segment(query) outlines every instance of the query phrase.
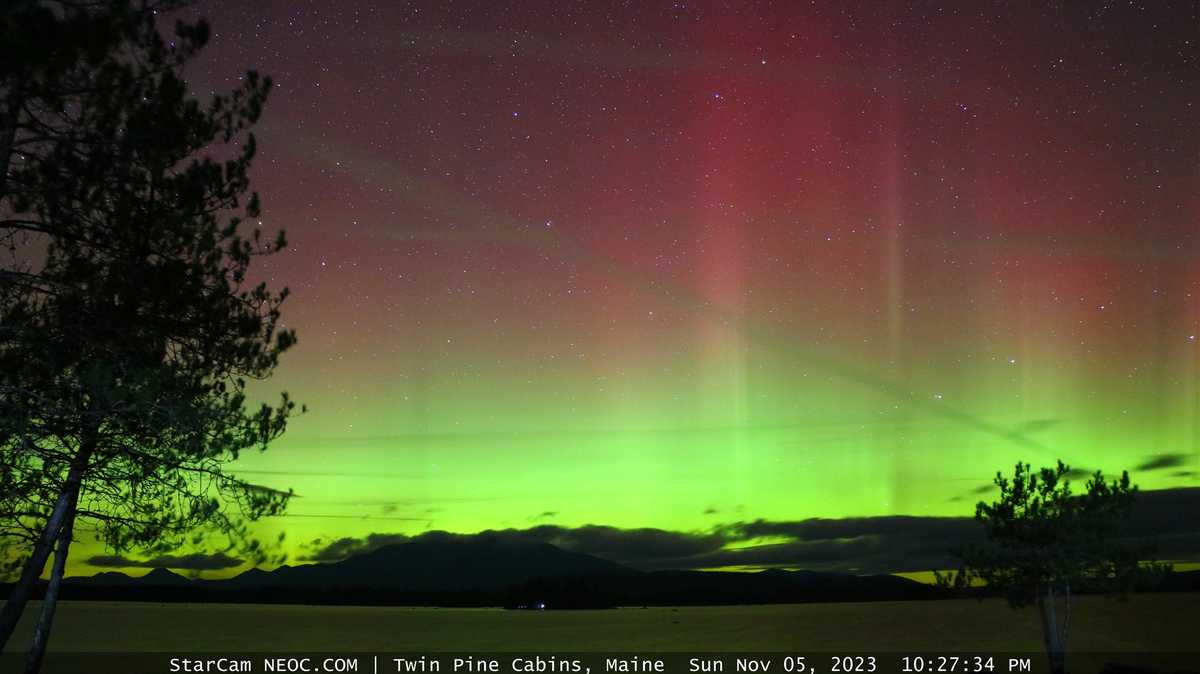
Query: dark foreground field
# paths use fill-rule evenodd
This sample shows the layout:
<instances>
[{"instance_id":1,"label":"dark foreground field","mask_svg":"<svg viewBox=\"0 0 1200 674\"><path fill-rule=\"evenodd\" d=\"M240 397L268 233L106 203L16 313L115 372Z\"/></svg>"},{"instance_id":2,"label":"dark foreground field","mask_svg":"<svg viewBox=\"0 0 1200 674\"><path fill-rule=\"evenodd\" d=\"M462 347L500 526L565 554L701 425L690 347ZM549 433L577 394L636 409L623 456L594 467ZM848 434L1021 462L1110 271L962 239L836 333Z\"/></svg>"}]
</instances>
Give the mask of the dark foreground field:
<instances>
[{"instance_id":1,"label":"dark foreground field","mask_svg":"<svg viewBox=\"0 0 1200 674\"><path fill-rule=\"evenodd\" d=\"M947 601L628 609L588 611L538 612L466 609L63 602L50 644L50 651L201 651L222 652L283 651L677 651L830 651L957 652L1040 651L1040 625L1033 610L1014 612L999 600L955 600ZM1200 593L1137 595L1124 602L1096 597L1078 599L1072 620L1069 650L1083 652L1200 651ZM8 649L24 648L39 604L33 603Z\"/></svg>"}]
</instances>

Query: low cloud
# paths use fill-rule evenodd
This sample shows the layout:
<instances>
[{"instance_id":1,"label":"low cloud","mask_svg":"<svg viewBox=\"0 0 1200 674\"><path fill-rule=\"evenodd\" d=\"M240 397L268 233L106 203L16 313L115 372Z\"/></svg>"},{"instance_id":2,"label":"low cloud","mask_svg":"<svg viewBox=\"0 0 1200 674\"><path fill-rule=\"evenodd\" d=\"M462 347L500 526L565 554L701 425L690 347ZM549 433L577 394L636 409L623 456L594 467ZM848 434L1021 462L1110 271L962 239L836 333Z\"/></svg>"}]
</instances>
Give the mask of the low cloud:
<instances>
[{"instance_id":1,"label":"low cloud","mask_svg":"<svg viewBox=\"0 0 1200 674\"><path fill-rule=\"evenodd\" d=\"M968 537L979 527L971 517L952 517L880 516L873 517L832 519L816 518L798 521L776 521L756 520L752 522L727 525L726 529L736 540L749 540L761 538L784 537L807 541L826 540L842 540L868 537L901 538L916 540L955 538L960 539Z\"/></svg>"},{"instance_id":2,"label":"low cloud","mask_svg":"<svg viewBox=\"0 0 1200 674\"><path fill-rule=\"evenodd\" d=\"M568 550L592 555L635 566L660 566L663 561L696 556L718 550L729 541L719 533L679 532L653 528L624 529L598 525L587 525L576 528L567 528L551 526L538 527L524 532L511 532L556 545Z\"/></svg>"},{"instance_id":3,"label":"low cloud","mask_svg":"<svg viewBox=\"0 0 1200 674\"><path fill-rule=\"evenodd\" d=\"M1183 466L1187 461L1189 455L1181 454L1159 454L1149 456L1145 462L1137 466L1135 470L1144 471L1158 470Z\"/></svg>"},{"instance_id":4,"label":"low cloud","mask_svg":"<svg viewBox=\"0 0 1200 674\"><path fill-rule=\"evenodd\" d=\"M709 532L682 532L651 528L627 529L597 525L570 528L547 524L526 529L490 530L468 535L435 530L411 537L398 534L372 534L363 538L343 538L318 544L306 560L324 562L337 561L393 543L435 541L441 542L466 541L485 537L515 543L548 543L569 551L592 555L643 570L670 569L708 569L724 567L780 567L877 573L947 568L951 563L950 551L954 546L981 537L980 528L969 518L934 518L890 517L782 522L761 520L724 525ZM753 544L760 539L773 539L770 544Z\"/></svg>"},{"instance_id":5,"label":"low cloud","mask_svg":"<svg viewBox=\"0 0 1200 674\"><path fill-rule=\"evenodd\" d=\"M314 540L309 547L314 550L310 554L301 557L301 561L326 562L332 562L339 561L348 557L369 552L385 546L402 543L411 540L409 536L402 534L391 534L373 533L363 538L345 537L326 542L321 539Z\"/></svg>"},{"instance_id":6,"label":"low cloud","mask_svg":"<svg viewBox=\"0 0 1200 674\"><path fill-rule=\"evenodd\" d=\"M983 528L971 517L882 516L835 519L814 518L794 521L761 519L723 524L705 532L688 532L649 528L626 529L599 525L568 527L546 524L523 529L490 530L472 534L431 531L416 535L377 533L361 538L343 538L331 541L314 541L308 561L336 561L392 544L413 541L468 541L483 537L516 543L548 543L573 552L589 554L643 570L670 569L710 569L728 567L763 568L775 567L859 573L889 573L949 568L958 565L952 551L964 544L983 541ZM1133 513L1124 530L1126 541L1153 545L1158 559L1200 560L1200 522L1189 515L1200 511L1200 487L1139 492Z\"/></svg>"},{"instance_id":7,"label":"low cloud","mask_svg":"<svg viewBox=\"0 0 1200 674\"><path fill-rule=\"evenodd\" d=\"M108 568L164 568L197 571L212 571L238 567L244 564L245 560L228 556L224 553L206 554L202 552L185 555L163 555L145 560L137 560L118 555L98 555L88 558L85 563L92 566Z\"/></svg>"},{"instance_id":8,"label":"low cloud","mask_svg":"<svg viewBox=\"0 0 1200 674\"><path fill-rule=\"evenodd\" d=\"M880 516L876 517L831 519L817 518L795 521L776 521L758 520L727 525L722 529L735 545L692 561L695 568L726 566L781 567L873 573L928 570L934 568L945 568L953 563L952 550L964 544L982 540L982 528L970 517L953 517ZM764 544L738 545L765 539L771 542Z\"/></svg>"},{"instance_id":9,"label":"low cloud","mask_svg":"<svg viewBox=\"0 0 1200 674\"><path fill-rule=\"evenodd\" d=\"M1085 480L1094 477L1095 471L1090 471L1086 468L1075 467L1068 470L1065 475L1066 478L1072 480Z\"/></svg>"},{"instance_id":10,"label":"low cloud","mask_svg":"<svg viewBox=\"0 0 1200 674\"><path fill-rule=\"evenodd\" d=\"M718 550L728 542L727 538L717 533L700 533L678 532L652 528L624 529L609 526L589 525L573 528L547 524L524 529L489 530L475 534L454 534L442 531L431 531L412 537L401 534L374 533L362 538L342 538L331 541L315 541L309 546L313 551L304 559L308 561L329 562L370 551L386 545L411 541L434 540L462 540L484 536L523 543L549 543L566 550L593 555L614 561L641 567L654 566L656 561L686 558Z\"/></svg>"}]
</instances>

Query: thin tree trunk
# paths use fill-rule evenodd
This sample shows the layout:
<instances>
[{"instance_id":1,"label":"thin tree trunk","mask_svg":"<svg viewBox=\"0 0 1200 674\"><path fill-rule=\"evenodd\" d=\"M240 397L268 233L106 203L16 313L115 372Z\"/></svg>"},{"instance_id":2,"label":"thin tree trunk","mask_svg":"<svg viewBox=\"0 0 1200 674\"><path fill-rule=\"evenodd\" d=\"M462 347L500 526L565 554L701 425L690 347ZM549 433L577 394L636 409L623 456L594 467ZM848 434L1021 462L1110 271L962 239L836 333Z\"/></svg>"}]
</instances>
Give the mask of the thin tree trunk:
<instances>
[{"instance_id":1,"label":"thin tree trunk","mask_svg":"<svg viewBox=\"0 0 1200 674\"><path fill-rule=\"evenodd\" d=\"M1039 597L1038 603L1042 619L1044 641L1051 667L1051 671L1055 674L1065 674L1065 660L1062 642L1060 636L1055 604L1056 600L1053 586L1047 587L1043 595Z\"/></svg>"},{"instance_id":2,"label":"thin tree trunk","mask_svg":"<svg viewBox=\"0 0 1200 674\"><path fill-rule=\"evenodd\" d=\"M26 659L25 674L37 674L40 670L53 621L70 545L72 541L74 517L76 508L78 491L76 491L70 510L61 527L55 551L55 558L39 621L35 629L31 646Z\"/></svg>"},{"instance_id":3,"label":"thin tree trunk","mask_svg":"<svg viewBox=\"0 0 1200 674\"><path fill-rule=\"evenodd\" d=\"M1065 616L1061 633L1061 639L1065 651L1065 646L1068 639L1070 626L1071 614L1071 593L1069 581L1064 588L1064 608Z\"/></svg>"},{"instance_id":4,"label":"thin tree trunk","mask_svg":"<svg viewBox=\"0 0 1200 674\"><path fill-rule=\"evenodd\" d=\"M73 515L83 476L96 442L93 434L72 463L57 502L30 557L27 561L20 578L10 591L9 597L0 611L0 652L2 652L15 629L36 584L44 569L51 550L68 515Z\"/></svg>"},{"instance_id":5,"label":"thin tree trunk","mask_svg":"<svg viewBox=\"0 0 1200 674\"><path fill-rule=\"evenodd\" d=\"M1048 660L1053 661L1050 631L1051 628L1047 622L1047 610L1045 604L1045 595L1039 590L1037 601L1037 608L1042 627L1043 641Z\"/></svg>"},{"instance_id":6,"label":"thin tree trunk","mask_svg":"<svg viewBox=\"0 0 1200 674\"><path fill-rule=\"evenodd\" d=\"M70 500L67 485L63 489L52 513L45 526L41 535L24 567L20 578L10 591L9 596L0 613L0 652L4 649L20 618L36 583L43 571L52 546L62 526Z\"/></svg>"}]
</instances>

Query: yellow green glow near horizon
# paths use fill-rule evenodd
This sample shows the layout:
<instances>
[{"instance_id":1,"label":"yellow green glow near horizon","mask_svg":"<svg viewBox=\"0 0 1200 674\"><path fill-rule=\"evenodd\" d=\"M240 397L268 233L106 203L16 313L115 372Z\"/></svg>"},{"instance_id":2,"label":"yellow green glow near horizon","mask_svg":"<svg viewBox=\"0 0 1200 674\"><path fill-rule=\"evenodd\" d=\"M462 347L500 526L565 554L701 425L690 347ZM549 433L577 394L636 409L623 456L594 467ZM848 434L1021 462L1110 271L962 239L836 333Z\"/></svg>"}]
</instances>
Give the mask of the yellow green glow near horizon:
<instances>
[{"instance_id":1,"label":"yellow green glow near horizon","mask_svg":"<svg viewBox=\"0 0 1200 674\"><path fill-rule=\"evenodd\" d=\"M441 530L465 533L551 523L569 527L590 524L700 531L736 521L861 517L891 514L969 516L993 474L1019 460L1045 466L1060 457L1074 467L1111 473L1133 468L1152 455L1191 453L1195 437L1193 345L1186 334L1170 347L1180 367L1149 382L1095 364L1106 356L1036 343L1013 331L1008 348L952 346L911 359L903 380L886 378L901 370L868 339L847 349L830 339L826 357L814 353L821 346L788 349L788 330L745 320L713 331L711 317L660 306L653 318L677 338L655 340L640 350L585 354L585 336L577 336L577 351L540 348L499 358L484 356L490 335L451 329L435 346L426 341L419 365L398 345L390 362L363 348L343 352L299 346L293 360L307 359L309 368L285 368L263 388L284 387L311 407L267 453L246 452L233 471L252 482L297 492L287 515L257 525L265 539L284 531L291 564L303 557L311 540ZM1142 490L1192 485L1196 480L1164 471L1133 473ZM821 338L806 335L796 342L821 345Z\"/></svg>"}]
</instances>

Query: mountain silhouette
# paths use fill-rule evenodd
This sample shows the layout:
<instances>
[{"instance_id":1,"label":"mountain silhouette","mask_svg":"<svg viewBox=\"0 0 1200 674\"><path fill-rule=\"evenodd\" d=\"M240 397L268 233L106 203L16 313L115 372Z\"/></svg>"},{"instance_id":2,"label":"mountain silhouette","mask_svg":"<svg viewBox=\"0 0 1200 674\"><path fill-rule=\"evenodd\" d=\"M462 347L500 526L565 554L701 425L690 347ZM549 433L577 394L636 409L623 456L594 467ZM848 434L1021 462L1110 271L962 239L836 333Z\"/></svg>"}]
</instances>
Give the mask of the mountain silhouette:
<instances>
[{"instance_id":1,"label":"mountain silhouette","mask_svg":"<svg viewBox=\"0 0 1200 674\"><path fill-rule=\"evenodd\" d=\"M143 583L161 586L184 586L188 585L192 582L185 577L169 570L161 567L153 569L139 580Z\"/></svg>"},{"instance_id":2,"label":"mountain silhouette","mask_svg":"<svg viewBox=\"0 0 1200 674\"><path fill-rule=\"evenodd\" d=\"M146 587L182 587L189 586L194 582L181 575L164 568L157 567L141 577L133 577L120 572L104 572L88 577L74 577L65 579L64 582L101 587L141 586Z\"/></svg>"},{"instance_id":3,"label":"mountain silhouette","mask_svg":"<svg viewBox=\"0 0 1200 674\"><path fill-rule=\"evenodd\" d=\"M373 550L335 562L285 566L272 570L251 569L233 578L217 580L189 579L165 569L155 569L139 579L118 572L104 572L91 577L65 579L63 598L108 600L386 605L513 606L545 605L550 608L594 608L616 606L784 603L928 599L943 596L935 587L891 575L863 576L828 572L768 570L759 572L641 571L590 555L568 551L547 543L521 542L486 536L459 537L428 536Z\"/></svg>"},{"instance_id":4,"label":"mountain silhouette","mask_svg":"<svg viewBox=\"0 0 1200 674\"><path fill-rule=\"evenodd\" d=\"M519 542L486 536L457 537L429 536L383 547L336 562L280 567L270 571L254 568L232 578L217 580L191 579L160 567L139 578L112 571L64 580L63 598L104 600L372 605L453 606L545 606L549 608L596 608L614 606L661 606L907 600L934 599L947 596L937 588L894 575L861 576L839 573L774 569L756 572L723 572L676 570L645 572L590 555L568 551L547 543ZM1148 591L1195 591L1200 589L1200 571L1173 573ZM0 586L0 597L7 595L7 586Z\"/></svg>"},{"instance_id":5,"label":"mountain silhouette","mask_svg":"<svg viewBox=\"0 0 1200 674\"><path fill-rule=\"evenodd\" d=\"M588 576L627 576L638 572L625 566L589 555L566 551L548 543L514 542L495 537L480 536L468 539L418 540L387 546L333 563L287 566L268 572L253 569L227 581L210 581L240 587L351 588L370 587L391 590L420 592L443 591L493 591L538 578L558 578Z\"/></svg>"}]
</instances>

